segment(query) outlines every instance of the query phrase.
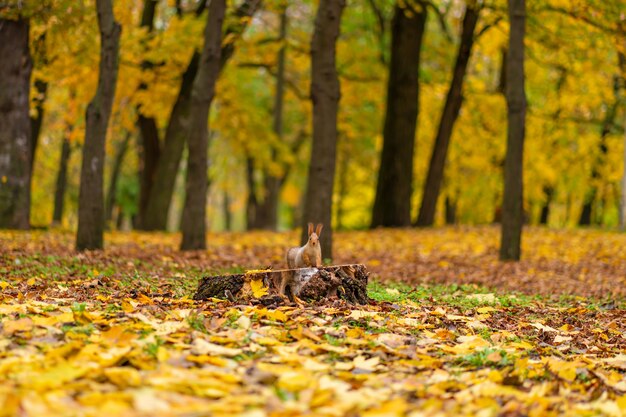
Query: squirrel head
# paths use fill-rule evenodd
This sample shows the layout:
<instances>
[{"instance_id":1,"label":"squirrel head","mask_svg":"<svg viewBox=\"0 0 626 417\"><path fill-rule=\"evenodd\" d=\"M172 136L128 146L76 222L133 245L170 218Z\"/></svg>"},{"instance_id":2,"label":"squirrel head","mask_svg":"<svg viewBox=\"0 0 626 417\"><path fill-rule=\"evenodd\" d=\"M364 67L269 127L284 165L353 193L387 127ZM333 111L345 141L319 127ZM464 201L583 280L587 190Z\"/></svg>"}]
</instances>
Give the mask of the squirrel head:
<instances>
[{"instance_id":1,"label":"squirrel head","mask_svg":"<svg viewBox=\"0 0 626 417\"><path fill-rule=\"evenodd\" d=\"M323 228L323 227L322 223L318 224L314 232L314 227L313 223L308 223L308 236L309 234L308 245L309 245L313 247L317 247L319 244L319 237Z\"/></svg>"}]
</instances>

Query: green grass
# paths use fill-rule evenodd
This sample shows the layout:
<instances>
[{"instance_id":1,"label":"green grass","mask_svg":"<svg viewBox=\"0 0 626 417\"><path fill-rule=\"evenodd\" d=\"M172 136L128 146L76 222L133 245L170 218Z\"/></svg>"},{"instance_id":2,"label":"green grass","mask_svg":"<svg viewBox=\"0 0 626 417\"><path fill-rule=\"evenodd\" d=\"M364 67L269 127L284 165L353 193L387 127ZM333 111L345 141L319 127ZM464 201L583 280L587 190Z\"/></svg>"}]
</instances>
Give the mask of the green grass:
<instances>
[{"instance_id":1,"label":"green grass","mask_svg":"<svg viewBox=\"0 0 626 417\"><path fill-rule=\"evenodd\" d=\"M501 350L496 350L487 348L489 349L484 349L459 358L456 360L456 364L473 368L480 368L488 366L497 368L506 366L512 364L513 360L509 357L505 351ZM490 359L489 357L491 354L497 352L501 358L497 362Z\"/></svg>"},{"instance_id":2,"label":"green grass","mask_svg":"<svg viewBox=\"0 0 626 417\"><path fill-rule=\"evenodd\" d=\"M414 287L400 283L384 284L374 281L369 284L368 289L369 296L377 301L398 302L409 300L416 302L424 300L432 300L464 309L486 306L500 306L509 307L530 305L534 302L542 300L539 296L530 296L518 293L499 294L492 292L487 288L475 285L421 285Z\"/></svg>"},{"instance_id":3,"label":"green grass","mask_svg":"<svg viewBox=\"0 0 626 417\"><path fill-rule=\"evenodd\" d=\"M549 297L538 295L529 295L518 292L503 293L502 290L494 290L474 284L453 285L418 285L413 287L403 283L382 283L374 280L368 286L368 295L373 299L379 301L397 303L407 300L418 302L424 300L430 300L462 309L469 309L486 306L503 307L527 307L537 303L548 304L554 307L560 307L567 308L575 306L580 306L590 310L626 309L626 299L600 298L588 298L571 295L562 295Z\"/></svg>"}]
</instances>

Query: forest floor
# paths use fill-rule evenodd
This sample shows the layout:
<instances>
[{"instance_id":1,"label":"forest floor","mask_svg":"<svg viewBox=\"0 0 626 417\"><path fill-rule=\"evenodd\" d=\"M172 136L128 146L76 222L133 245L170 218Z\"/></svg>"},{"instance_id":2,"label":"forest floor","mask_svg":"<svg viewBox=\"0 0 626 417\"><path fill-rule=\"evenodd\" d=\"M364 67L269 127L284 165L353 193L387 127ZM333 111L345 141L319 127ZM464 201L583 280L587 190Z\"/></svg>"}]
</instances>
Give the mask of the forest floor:
<instances>
[{"instance_id":1,"label":"forest floor","mask_svg":"<svg viewBox=\"0 0 626 417\"><path fill-rule=\"evenodd\" d=\"M528 228L524 236L524 260L518 264L497 262L498 228L491 227L421 230L389 230L335 233L336 263L365 263L371 271L369 293L373 300L370 306L351 306L336 300L303 308L293 305L272 310L224 301L195 302L191 300L200 276L272 267L284 268L284 250L298 242L296 233L246 233L210 234L208 251L184 253L176 251L180 236L167 234L107 233L105 252L74 253L74 234L61 231L0 232L0 415L180 415L315 416L562 415L626 416L626 234L588 230L568 231Z\"/></svg>"}]
</instances>

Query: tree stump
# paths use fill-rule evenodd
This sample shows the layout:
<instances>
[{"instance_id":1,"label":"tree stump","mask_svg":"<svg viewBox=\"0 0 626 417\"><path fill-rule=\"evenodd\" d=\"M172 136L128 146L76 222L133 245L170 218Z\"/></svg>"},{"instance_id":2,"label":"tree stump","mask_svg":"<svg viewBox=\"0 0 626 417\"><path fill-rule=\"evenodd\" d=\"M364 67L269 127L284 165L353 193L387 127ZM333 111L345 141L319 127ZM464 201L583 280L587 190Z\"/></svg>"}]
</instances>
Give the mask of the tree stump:
<instances>
[{"instance_id":1,"label":"tree stump","mask_svg":"<svg viewBox=\"0 0 626 417\"><path fill-rule=\"evenodd\" d=\"M367 293L368 272L365 266L361 264L351 264L313 268L288 269L280 270L261 270L249 271L244 274L237 274L203 277L200 282L193 300L205 300L211 298L226 299L253 303L268 304L280 303L284 299L280 293L281 283L285 281L285 294L290 300L294 301L294 296L303 301L319 301L331 298L339 298L354 304L369 304Z\"/></svg>"}]
</instances>

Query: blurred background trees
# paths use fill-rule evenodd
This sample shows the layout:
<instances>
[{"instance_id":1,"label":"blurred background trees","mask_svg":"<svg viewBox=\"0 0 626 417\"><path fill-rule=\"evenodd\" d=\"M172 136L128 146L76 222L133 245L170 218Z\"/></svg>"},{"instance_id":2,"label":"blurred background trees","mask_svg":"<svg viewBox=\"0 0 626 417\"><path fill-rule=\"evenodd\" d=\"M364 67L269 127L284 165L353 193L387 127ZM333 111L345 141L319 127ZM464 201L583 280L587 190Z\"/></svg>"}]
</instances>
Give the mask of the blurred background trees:
<instances>
[{"instance_id":1,"label":"blurred background trees","mask_svg":"<svg viewBox=\"0 0 626 417\"><path fill-rule=\"evenodd\" d=\"M506 219L505 182L508 122L506 91L520 85L505 64L511 61L509 3L503 0L350 0L338 21L328 16L324 28L338 24L337 41L323 44L324 54L333 49L339 91L336 122L332 122L334 93L320 111L336 129L336 139L327 133L316 136L315 79L312 58L316 16L327 1L235 0L226 3L215 92L206 123L208 151L206 198L201 189L193 197L205 203L208 230L288 229L309 221L332 222L333 228L490 223ZM525 4L524 66L527 107L524 119L523 198L515 197L525 223L562 227L581 225L616 227L621 219L626 109L626 19L621 0L573 2L542 0ZM3 58L0 71L0 227L24 228L55 223L75 230L78 225L81 156L88 150L86 109L97 90L101 57L96 1L44 0L36 2L11 1L0 4L0 46ZM102 219L108 229L180 230L185 196L185 179L195 166L187 149L193 110L193 85L200 68L208 10L206 0L113 0L114 15L121 28L118 75L104 150ZM313 150L321 139L335 152ZM333 72L323 70L325 83Z\"/></svg>"}]
</instances>

